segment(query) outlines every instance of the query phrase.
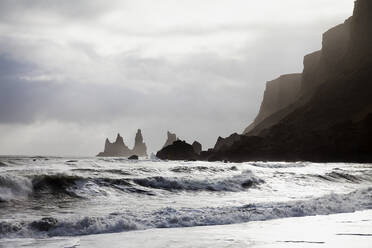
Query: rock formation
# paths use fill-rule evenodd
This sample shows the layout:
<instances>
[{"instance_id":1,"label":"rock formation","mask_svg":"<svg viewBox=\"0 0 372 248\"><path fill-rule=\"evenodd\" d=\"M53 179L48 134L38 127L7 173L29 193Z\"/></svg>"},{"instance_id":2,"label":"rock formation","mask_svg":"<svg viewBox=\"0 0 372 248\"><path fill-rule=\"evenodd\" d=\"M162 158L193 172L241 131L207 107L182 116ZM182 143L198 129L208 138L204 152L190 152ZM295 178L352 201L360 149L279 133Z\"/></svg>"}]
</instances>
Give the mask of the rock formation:
<instances>
[{"instance_id":1,"label":"rock formation","mask_svg":"<svg viewBox=\"0 0 372 248\"><path fill-rule=\"evenodd\" d=\"M163 144L163 148L172 144L179 139L177 138L176 134L172 133L168 131L167 134L167 139L164 145Z\"/></svg>"},{"instance_id":2,"label":"rock formation","mask_svg":"<svg viewBox=\"0 0 372 248\"><path fill-rule=\"evenodd\" d=\"M147 149L146 145L143 141L143 137L140 129L138 129L135 138L135 143L134 147L132 151L132 153L138 156L147 156Z\"/></svg>"},{"instance_id":3,"label":"rock formation","mask_svg":"<svg viewBox=\"0 0 372 248\"><path fill-rule=\"evenodd\" d=\"M127 158L130 160L137 160L140 158L136 155L131 155L131 156Z\"/></svg>"},{"instance_id":4,"label":"rock formation","mask_svg":"<svg viewBox=\"0 0 372 248\"><path fill-rule=\"evenodd\" d=\"M200 157L195 153L193 146L185 142L186 141L177 140L171 145L169 145L163 148L159 151L157 152L156 156L161 159L170 160L196 160Z\"/></svg>"},{"instance_id":5,"label":"rock formation","mask_svg":"<svg viewBox=\"0 0 372 248\"><path fill-rule=\"evenodd\" d=\"M299 92L297 87L294 92L298 92L297 98L284 108L278 108L259 122L254 124L239 141L234 142L229 148L221 151L215 150L208 153L208 160L248 161L253 160L268 160L295 161L302 160L315 161L372 162L372 21L372 0L356 0L353 16L340 25L327 31L323 36L322 49L305 57ZM266 110L267 103L263 103L261 107ZM263 116L260 109L259 119Z\"/></svg>"},{"instance_id":6,"label":"rock formation","mask_svg":"<svg viewBox=\"0 0 372 248\"><path fill-rule=\"evenodd\" d=\"M194 150L195 153L199 155L200 155L200 154L202 151L202 146L199 142L195 141L192 143L192 146Z\"/></svg>"},{"instance_id":7,"label":"rock formation","mask_svg":"<svg viewBox=\"0 0 372 248\"><path fill-rule=\"evenodd\" d=\"M235 133L226 138L218 137L217 141L213 149L216 151L224 150L230 147L235 142L240 140L241 139L241 135Z\"/></svg>"},{"instance_id":8,"label":"rock formation","mask_svg":"<svg viewBox=\"0 0 372 248\"><path fill-rule=\"evenodd\" d=\"M97 156L104 157L128 157L133 155L142 156L147 156L147 150L146 145L143 141L143 139L142 134L140 129L138 129L135 139L135 144L133 149L129 149L127 145L125 144L123 139L118 132L117 136L116 141L113 143L110 142L108 138L106 138L105 144L104 151L99 153Z\"/></svg>"},{"instance_id":9,"label":"rock formation","mask_svg":"<svg viewBox=\"0 0 372 248\"><path fill-rule=\"evenodd\" d=\"M99 153L97 156L129 156L131 155L131 151L130 150L125 144L123 139L118 132L116 139L114 143L111 143L108 138L106 139L105 144L104 152Z\"/></svg>"}]
</instances>

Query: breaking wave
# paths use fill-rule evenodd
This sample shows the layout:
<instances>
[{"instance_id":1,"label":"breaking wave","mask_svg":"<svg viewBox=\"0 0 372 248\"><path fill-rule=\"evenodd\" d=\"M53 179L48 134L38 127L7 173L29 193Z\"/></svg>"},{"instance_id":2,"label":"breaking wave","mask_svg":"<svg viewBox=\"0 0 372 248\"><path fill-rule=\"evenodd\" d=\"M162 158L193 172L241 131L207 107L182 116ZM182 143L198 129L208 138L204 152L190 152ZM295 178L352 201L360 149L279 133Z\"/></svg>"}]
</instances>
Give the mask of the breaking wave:
<instances>
[{"instance_id":1,"label":"breaking wave","mask_svg":"<svg viewBox=\"0 0 372 248\"><path fill-rule=\"evenodd\" d=\"M296 162L292 163L286 162L255 162L253 163L248 163L251 165L256 167L267 168L285 168L300 167L304 167L309 163L305 162Z\"/></svg>"},{"instance_id":2,"label":"breaking wave","mask_svg":"<svg viewBox=\"0 0 372 248\"><path fill-rule=\"evenodd\" d=\"M147 213L143 216L134 216L127 213L113 213L104 217L84 217L76 219L57 219L49 217L36 220L28 223L22 222L17 222L13 223L4 221L0 223L0 238L9 237L42 237L83 235L118 232L152 228L166 228L199 226L214 225L233 224L254 221L260 221L281 218L331 214L352 212L360 210L372 209L372 188L368 188L345 194L332 194L308 200L273 203L260 203L234 207L199 208L201 209L184 208L178 209L168 207L160 209L156 211Z\"/></svg>"},{"instance_id":3,"label":"breaking wave","mask_svg":"<svg viewBox=\"0 0 372 248\"><path fill-rule=\"evenodd\" d=\"M232 166L228 168L221 168L209 166L178 166L171 168L170 171L178 173L183 173L202 172L210 172L215 173L227 171L236 171L239 169L235 166Z\"/></svg>"},{"instance_id":4,"label":"breaking wave","mask_svg":"<svg viewBox=\"0 0 372 248\"><path fill-rule=\"evenodd\" d=\"M64 196L80 198L90 197L90 191L86 187L93 184L99 187L109 187L123 192L153 195L152 189L158 189L170 191L228 191L233 192L245 190L248 188L256 186L264 181L258 178L250 171L243 171L240 175L218 178L212 178L192 179L188 177L166 177L158 176L139 178L127 178L85 177L74 175L61 174L43 175L35 175L31 177L25 177L5 175L0 175L0 201L25 200L30 196L37 197L49 196L56 197ZM127 174L118 170L112 171L104 171L123 175Z\"/></svg>"},{"instance_id":5,"label":"breaking wave","mask_svg":"<svg viewBox=\"0 0 372 248\"><path fill-rule=\"evenodd\" d=\"M234 176L227 178L197 179L193 179L181 177L170 177L170 178L158 176L154 177L143 178L133 179L133 182L141 186L146 187L171 191L185 190L186 191L230 191L232 192L245 190L246 189L257 185L264 182L263 180L253 175L252 171L244 171L239 175Z\"/></svg>"},{"instance_id":6,"label":"breaking wave","mask_svg":"<svg viewBox=\"0 0 372 248\"><path fill-rule=\"evenodd\" d=\"M4 175L0 175L0 202L6 202L12 200L21 200L25 199L33 192L32 187L32 183L29 179L17 176L6 174L2 174Z\"/></svg>"},{"instance_id":7,"label":"breaking wave","mask_svg":"<svg viewBox=\"0 0 372 248\"><path fill-rule=\"evenodd\" d=\"M315 177L317 177L323 180L335 182L340 182L355 183L359 183L363 181L372 181L372 175L367 173L367 172L355 174L352 174L348 173L338 170L334 171L333 171L324 175L315 175Z\"/></svg>"},{"instance_id":8,"label":"breaking wave","mask_svg":"<svg viewBox=\"0 0 372 248\"><path fill-rule=\"evenodd\" d=\"M13 175L5 174L0 176L0 202L6 202L16 200L25 200L32 196L39 196L48 194L57 197L63 195L67 195L73 197L78 197L78 195L73 192L73 188L77 185L78 181L84 180L83 178L76 176L72 176L63 174L47 175L36 175L30 178L28 177L15 176Z\"/></svg>"},{"instance_id":9,"label":"breaking wave","mask_svg":"<svg viewBox=\"0 0 372 248\"><path fill-rule=\"evenodd\" d=\"M0 167L4 167L9 166L7 164L1 161L0 162Z\"/></svg>"},{"instance_id":10,"label":"breaking wave","mask_svg":"<svg viewBox=\"0 0 372 248\"><path fill-rule=\"evenodd\" d=\"M81 177L72 175L60 174L57 174L53 175L46 175L34 176L32 180L33 190L36 193L43 193L64 194L75 197L77 196L73 191L74 186L78 186L77 185L79 181L84 181L85 179Z\"/></svg>"}]
</instances>

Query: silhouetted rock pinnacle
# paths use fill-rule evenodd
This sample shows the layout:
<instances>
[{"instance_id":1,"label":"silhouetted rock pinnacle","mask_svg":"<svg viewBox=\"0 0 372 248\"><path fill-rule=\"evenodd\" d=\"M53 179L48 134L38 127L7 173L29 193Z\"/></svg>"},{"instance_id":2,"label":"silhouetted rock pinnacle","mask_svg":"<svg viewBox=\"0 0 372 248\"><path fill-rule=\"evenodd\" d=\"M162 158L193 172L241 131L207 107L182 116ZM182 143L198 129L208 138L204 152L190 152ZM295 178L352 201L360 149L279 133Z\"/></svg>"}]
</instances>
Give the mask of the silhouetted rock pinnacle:
<instances>
[{"instance_id":1,"label":"silhouetted rock pinnacle","mask_svg":"<svg viewBox=\"0 0 372 248\"><path fill-rule=\"evenodd\" d=\"M192 144L192 146L194 150L195 153L199 155L200 155L200 154L202 151L202 146L198 141L194 141Z\"/></svg>"},{"instance_id":2,"label":"silhouetted rock pinnacle","mask_svg":"<svg viewBox=\"0 0 372 248\"><path fill-rule=\"evenodd\" d=\"M143 141L143 137L140 129L138 129L135 138L135 144L133 150L132 149L133 154L140 156L147 156L147 149L146 145Z\"/></svg>"}]
</instances>

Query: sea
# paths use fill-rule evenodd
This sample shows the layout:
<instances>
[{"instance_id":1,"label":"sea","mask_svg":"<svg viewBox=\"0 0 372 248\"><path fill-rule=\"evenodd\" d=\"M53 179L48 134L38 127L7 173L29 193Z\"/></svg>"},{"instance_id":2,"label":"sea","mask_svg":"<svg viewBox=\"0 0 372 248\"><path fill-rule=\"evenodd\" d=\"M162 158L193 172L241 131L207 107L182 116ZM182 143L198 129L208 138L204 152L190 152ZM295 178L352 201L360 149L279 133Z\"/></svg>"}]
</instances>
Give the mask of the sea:
<instances>
[{"instance_id":1,"label":"sea","mask_svg":"<svg viewBox=\"0 0 372 248\"><path fill-rule=\"evenodd\" d=\"M307 234L316 233L324 226L330 225L330 229L340 231L331 233L340 239L349 234L354 246L359 241L367 247L372 247L372 164L290 162L259 162L233 163L190 161L165 161L154 159L129 160L124 158L74 157L43 157L1 156L0 161L0 247L303 247L318 246L334 239L317 240L321 235L305 238L285 238L286 229L280 228L282 235L274 236L273 231L282 224L293 232L303 229ZM359 221L354 234L349 232L353 221ZM259 229L267 234L259 236ZM248 234L243 230L251 230Z\"/></svg>"}]
</instances>

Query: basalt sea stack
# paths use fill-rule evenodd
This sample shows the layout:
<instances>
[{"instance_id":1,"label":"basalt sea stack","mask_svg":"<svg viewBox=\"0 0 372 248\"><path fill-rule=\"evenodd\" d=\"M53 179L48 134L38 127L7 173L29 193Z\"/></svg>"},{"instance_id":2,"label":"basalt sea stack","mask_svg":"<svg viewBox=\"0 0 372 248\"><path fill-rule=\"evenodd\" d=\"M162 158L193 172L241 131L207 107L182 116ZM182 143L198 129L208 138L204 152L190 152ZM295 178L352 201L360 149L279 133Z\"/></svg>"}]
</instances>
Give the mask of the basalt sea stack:
<instances>
[{"instance_id":1,"label":"basalt sea stack","mask_svg":"<svg viewBox=\"0 0 372 248\"><path fill-rule=\"evenodd\" d=\"M111 143L107 137L105 143L104 151L99 153L97 156L106 157L129 157L133 155L140 156L147 156L147 149L146 145L143 141L142 131L138 128L137 133L135 139L135 144L133 148L134 149L129 149L127 145L124 142L123 138L118 133L115 142Z\"/></svg>"}]
</instances>

